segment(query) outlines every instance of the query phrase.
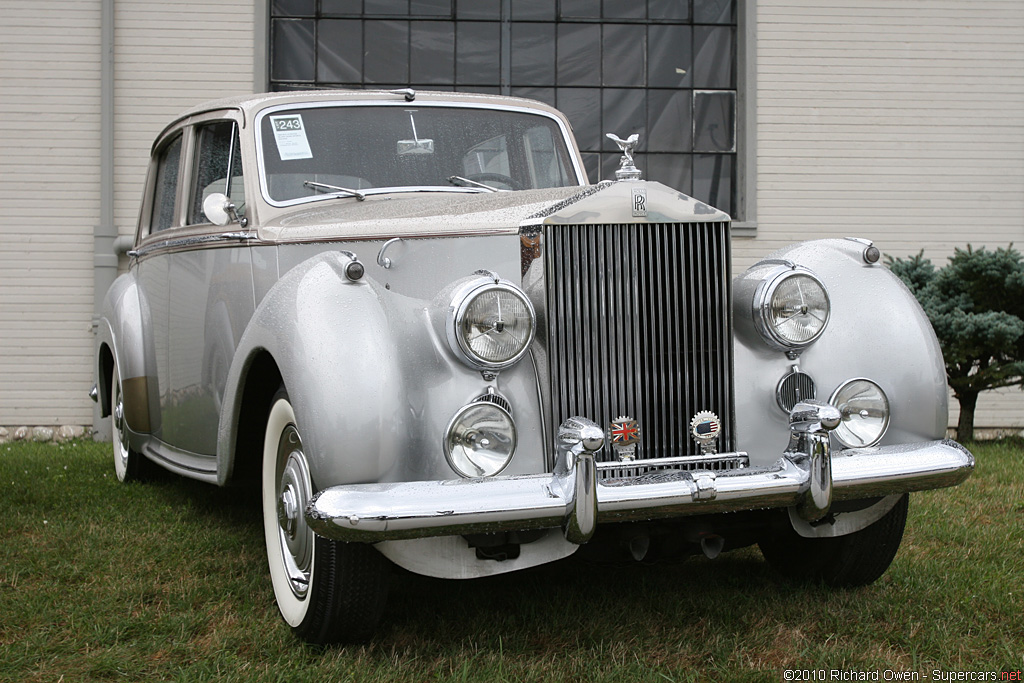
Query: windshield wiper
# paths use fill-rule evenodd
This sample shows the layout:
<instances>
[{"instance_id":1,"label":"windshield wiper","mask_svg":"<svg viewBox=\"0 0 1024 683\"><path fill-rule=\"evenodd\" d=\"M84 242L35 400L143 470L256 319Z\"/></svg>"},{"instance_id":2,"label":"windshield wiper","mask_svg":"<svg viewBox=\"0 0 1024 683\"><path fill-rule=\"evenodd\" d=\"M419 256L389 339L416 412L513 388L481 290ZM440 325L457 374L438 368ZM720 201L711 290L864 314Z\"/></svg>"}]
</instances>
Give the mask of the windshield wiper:
<instances>
[{"instance_id":1,"label":"windshield wiper","mask_svg":"<svg viewBox=\"0 0 1024 683\"><path fill-rule=\"evenodd\" d=\"M307 180L302 184L306 187L316 190L331 190L337 192L344 193L350 196L356 197L358 201L363 201L367 198L365 194L356 190L348 188L326 184Z\"/></svg>"},{"instance_id":2,"label":"windshield wiper","mask_svg":"<svg viewBox=\"0 0 1024 683\"><path fill-rule=\"evenodd\" d=\"M500 192L501 190L492 186L457 175L453 175L448 178L449 182L454 185L460 185L466 187L472 187L479 188L491 192Z\"/></svg>"}]
</instances>

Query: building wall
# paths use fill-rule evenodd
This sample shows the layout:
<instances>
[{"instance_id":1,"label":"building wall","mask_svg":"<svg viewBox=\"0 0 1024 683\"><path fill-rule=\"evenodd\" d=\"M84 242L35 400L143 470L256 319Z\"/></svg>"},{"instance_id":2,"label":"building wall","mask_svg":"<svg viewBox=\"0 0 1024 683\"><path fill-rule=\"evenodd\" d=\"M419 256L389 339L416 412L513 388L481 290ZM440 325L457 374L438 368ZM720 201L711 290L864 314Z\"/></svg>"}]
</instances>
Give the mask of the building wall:
<instances>
[{"instance_id":1,"label":"building wall","mask_svg":"<svg viewBox=\"0 0 1024 683\"><path fill-rule=\"evenodd\" d=\"M93 381L89 360L94 342L92 333L93 229L99 219L100 109L100 5L98 1L46 0L30 3L0 0L0 208L0 425L90 424L92 411L86 395Z\"/></svg>"},{"instance_id":2,"label":"building wall","mask_svg":"<svg viewBox=\"0 0 1024 683\"><path fill-rule=\"evenodd\" d=\"M755 43L757 175L757 238L736 240L736 268L742 268L783 244L817 235L855 235L874 239L886 254L904 257L921 249L940 266L956 245L1024 245L1024 7L1018 0L890 0L837 4L820 0L762 0L756 3ZM92 383L93 229L100 219L101 81L101 0L0 1L0 205L0 425L92 424L92 406L85 395ZM114 0L114 224L121 235L133 234L150 143L178 111L201 100L250 92L266 67L266 45L259 39L269 0L170 0L162 3ZM981 397L978 427L1024 427L1024 401L1017 390Z\"/></svg>"},{"instance_id":3,"label":"building wall","mask_svg":"<svg viewBox=\"0 0 1024 683\"><path fill-rule=\"evenodd\" d=\"M814 236L858 236L874 240L883 253L900 258L921 251L940 267L956 246L1024 246L1024 3L1017 1L877 0L839 4L817 0L762 0L757 3L756 94L757 178L757 238L735 242L736 267L741 268L782 245ZM976 426L1024 427L1024 396L1017 390L983 393L979 401ZM958 404L951 400L951 424L955 424Z\"/></svg>"},{"instance_id":4,"label":"building wall","mask_svg":"<svg viewBox=\"0 0 1024 683\"><path fill-rule=\"evenodd\" d=\"M1024 3L1004 0L946 1L893 0L837 4L812 0L762 0L757 8L757 178L758 238L747 246L737 245L741 258L816 234L857 235L876 240L883 252L901 257L921 250L939 264L965 242L996 247L1024 237Z\"/></svg>"},{"instance_id":5,"label":"building wall","mask_svg":"<svg viewBox=\"0 0 1024 683\"><path fill-rule=\"evenodd\" d=\"M101 90L101 0L48 0L30 3L0 0L0 151L0 327L0 425L92 425L94 408L86 395L93 382L93 233L100 220ZM255 54L264 49L255 42L256 8L265 13L265 4L251 0L171 0L160 2L114 1L114 223L120 235L133 235L150 147L156 134L181 110L203 100L253 92Z\"/></svg>"},{"instance_id":6,"label":"building wall","mask_svg":"<svg viewBox=\"0 0 1024 683\"><path fill-rule=\"evenodd\" d=\"M254 73L255 11L253 0L171 0L159 3L117 0L115 22L115 160L115 221L120 233L133 235L151 146L157 134L181 111L203 101L253 92Z\"/></svg>"}]
</instances>

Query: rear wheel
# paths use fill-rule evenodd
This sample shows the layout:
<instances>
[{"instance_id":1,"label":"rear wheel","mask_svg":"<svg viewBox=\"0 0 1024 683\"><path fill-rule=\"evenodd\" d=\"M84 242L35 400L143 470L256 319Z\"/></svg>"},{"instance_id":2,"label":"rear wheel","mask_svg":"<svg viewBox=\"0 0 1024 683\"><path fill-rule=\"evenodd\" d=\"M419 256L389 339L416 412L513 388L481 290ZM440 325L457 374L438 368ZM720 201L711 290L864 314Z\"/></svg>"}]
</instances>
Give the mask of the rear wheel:
<instances>
[{"instance_id":1,"label":"rear wheel","mask_svg":"<svg viewBox=\"0 0 1024 683\"><path fill-rule=\"evenodd\" d=\"M304 511L314 492L308 461L304 451L293 408L283 390L275 397L267 420L262 469L262 499L264 527L271 578L280 613L298 637L313 644L366 641L371 637L380 618L386 600L389 563L376 549L368 545L343 543L316 536L306 523Z\"/></svg>"},{"instance_id":2,"label":"rear wheel","mask_svg":"<svg viewBox=\"0 0 1024 683\"><path fill-rule=\"evenodd\" d=\"M787 578L803 581L821 581L835 587L851 587L869 584L878 579L892 563L902 539L907 515L909 496L905 494L884 517L861 530L847 535L830 538L805 538L796 533L787 521L769 536L759 542L762 553L772 567Z\"/></svg>"},{"instance_id":3,"label":"rear wheel","mask_svg":"<svg viewBox=\"0 0 1024 683\"><path fill-rule=\"evenodd\" d=\"M116 475L119 481L128 482L145 480L152 475L154 466L150 461L130 447L125 418L125 402L116 362L112 373L110 394L112 399L110 408L112 432L114 466Z\"/></svg>"}]
</instances>

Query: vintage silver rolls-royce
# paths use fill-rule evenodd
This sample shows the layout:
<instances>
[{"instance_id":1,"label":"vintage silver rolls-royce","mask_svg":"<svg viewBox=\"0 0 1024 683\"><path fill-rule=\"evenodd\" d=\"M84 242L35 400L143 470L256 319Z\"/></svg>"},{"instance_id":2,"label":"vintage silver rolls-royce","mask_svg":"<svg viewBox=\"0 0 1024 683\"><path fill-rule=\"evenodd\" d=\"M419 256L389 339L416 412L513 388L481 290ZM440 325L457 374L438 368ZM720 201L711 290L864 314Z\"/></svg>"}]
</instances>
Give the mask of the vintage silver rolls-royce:
<instances>
[{"instance_id":1,"label":"vintage silver rolls-royce","mask_svg":"<svg viewBox=\"0 0 1024 683\"><path fill-rule=\"evenodd\" d=\"M367 639L381 616L391 563L424 575L463 579L517 570L584 552L635 560L759 544L767 561L789 576L841 585L871 583L889 567L903 535L909 492L958 484L973 471L972 454L945 436L947 395L942 357L929 323L909 291L879 263L879 249L864 239L826 239L789 246L732 277L729 216L670 187L642 180L631 155L637 138L615 139L624 152L616 180L589 184L566 118L546 105L513 98L405 91L280 93L207 103L181 115L154 143L130 268L109 289L98 334L95 396L112 420L114 467L121 481L143 478L152 464L217 486L252 483L260 489L271 580L281 615L300 638L315 643Z\"/></svg>"}]
</instances>

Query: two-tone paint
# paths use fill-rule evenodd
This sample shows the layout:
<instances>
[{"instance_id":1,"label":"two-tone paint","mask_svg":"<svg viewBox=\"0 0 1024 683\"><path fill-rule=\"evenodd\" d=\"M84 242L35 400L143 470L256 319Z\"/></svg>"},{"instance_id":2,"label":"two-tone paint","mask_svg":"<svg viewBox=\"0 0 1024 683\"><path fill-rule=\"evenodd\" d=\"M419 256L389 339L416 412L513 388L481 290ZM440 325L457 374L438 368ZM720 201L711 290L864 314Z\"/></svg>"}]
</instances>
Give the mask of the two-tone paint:
<instances>
[{"instance_id":1,"label":"two-tone paint","mask_svg":"<svg viewBox=\"0 0 1024 683\"><path fill-rule=\"evenodd\" d=\"M522 286L543 318L543 278L529 267L544 251L534 232L542 224L727 222L727 215L659 184L633 180L588 187L566 120L552 109L510 98L420 94L417 107L448 105L534 111L558 121L573 156L580 187L514 192L381 192L358 198L319 197L285 204L268 201L260 178L257 122L271 107L282 106L279 96L207 104L171 124L154 146L154 153L179 132L184 135L181 172L187 177L195 144L192 126L206 121L232 120L240 127L248 225L179 227L150 235L144 202L129 271L115 282L106 299L98 332L97 377L103 414L110 411L112 369L121 377L125 434L132 449L180 474L220 485L254 477L260 466L264 422L274 393L283 384L302 423L303 446L320 503L337 507L308 511L316 530L346 540L374 542L389 559L413 571L436 576L470 577L519 569L570 555L600 521L677 515L708 500L707 512L801 505L808 495L811 468L799 456L780 462L794 432L793 420L775 401L776 385L796 361L765 345L751 323L751 297L765 270L784 260L808 268L827 286L833 306L829 328L796 362L813 377L821 399L849 377L870 377L884 388L894 408L881 449L861 454L837 454L832 472L848 489L873 496L953 483L968 475L974 462L963 450L939 443L945 428L946 394L940 353L928 323L911 295L883 267L864 261L862 243L831 239L789 247L742 274L733 282L735 416L736 451L746 453L753 471L734 475L680 476L672 491L628 487L602 500L580 435L572 463L559 460L561 430L546 409L548 391L543 341L512 368L485 374L462 363L450 346L445 326L453 292L481 269ZM500 476L479 482L460 478L447 463L441 446L449 419L463 406L492 389L510 402L518 432L518 452ZM524 545L519 557L500 562L480 559L456 533L533 527L549 529L541 539ZM288 106L356 101L366 94L333 92L289 96ZM516 516L515 507L490 510L526 487L524 505L537 498L537 524ZM397 513L374 514L388 498L413 495L416 512L403 523ZM901 452L918 458L915 482L900 483ZM381 106L407 106L400 94L376 93L370 99ZM456 515L465 523L438 535L422 531ZM882 354L866 340L900 338ZM843 534L869 523L864 515L844 522ZM363 266L361 278L349 276L353 258ZM184 225L184 197L178 197L178 225ZM151 167L145 196L151 198L154 173ZM499 526L487 526L492 513L502 518Z\"/></svg>"}]
</instances>

